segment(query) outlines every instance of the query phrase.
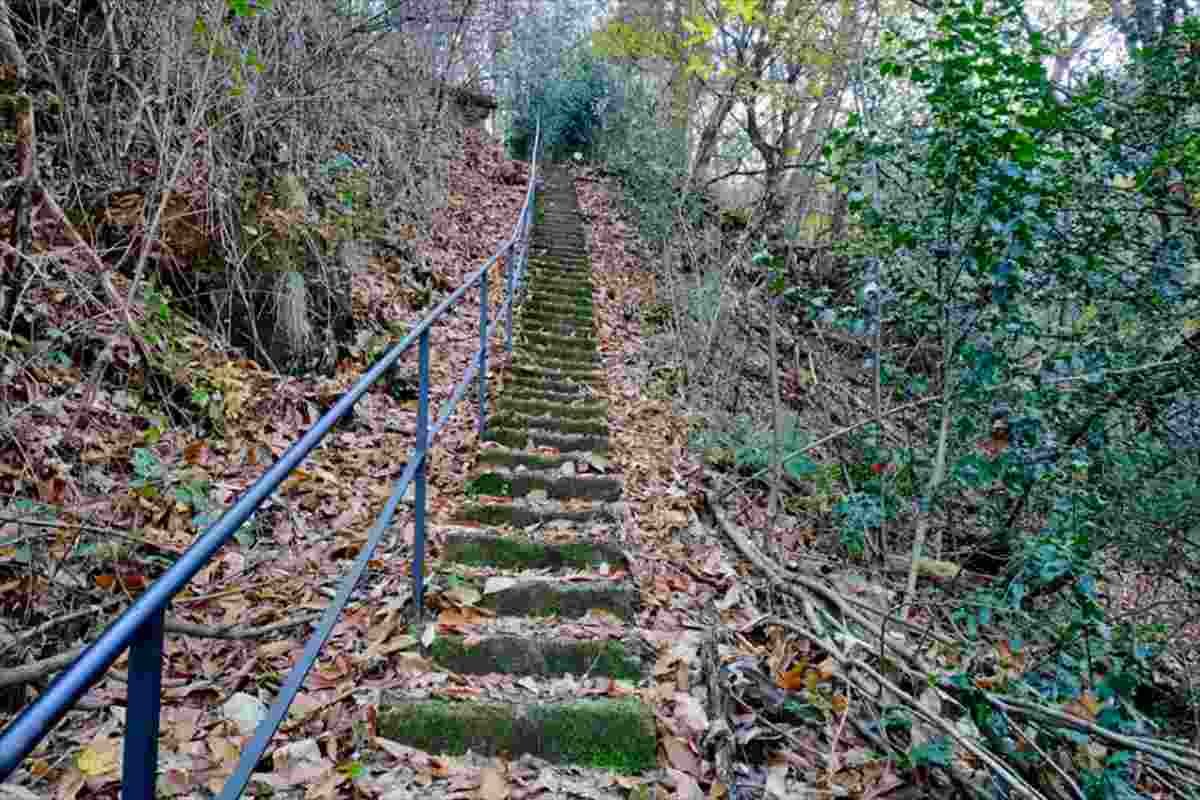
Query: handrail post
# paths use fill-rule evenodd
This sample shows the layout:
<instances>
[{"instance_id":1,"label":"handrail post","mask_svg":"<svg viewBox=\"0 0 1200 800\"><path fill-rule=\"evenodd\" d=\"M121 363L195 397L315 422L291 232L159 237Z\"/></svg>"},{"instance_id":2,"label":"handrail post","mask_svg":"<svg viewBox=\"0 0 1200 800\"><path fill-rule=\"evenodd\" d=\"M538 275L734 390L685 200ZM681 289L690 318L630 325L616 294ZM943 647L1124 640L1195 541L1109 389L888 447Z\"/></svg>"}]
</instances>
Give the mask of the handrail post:
<instances>
[{"instance_id":1,"label":"handrail post","mask_svg":"<svg viewBox=\"0 0 1200 800\"><path fill-rule=\"evenodd\" d=\"M122 797L126 800L154 800L156 791L161 702L163 645L165 611L160 610L140 627L130 647L127 696L126 727L123 749Z\"/></svg>"},{"instance_id":2,"label":"handrail post","mask_svg":"<svg viewBox=\"0 0 1200 800\"><path fill-rule=\"evenodd\" d=\"M418 346L418 363L419 381L415 457L419 461L414 476L414 531L413 588L414 605L418 620L423 618L424 563L426 536L426 489L429 411L429 333L427 329L420 336Z\"/></svg>"},{"instance_id":3,"label":"handrail post","mask_svg":"<svg viewBox=\"0 0 1200 800\"><path fill-rule=\"evenodd\" d=\"M482 437L486 429L487 397L487 344L488 316L488 274L485 270L481 275L480 290L480 340L478 384L478 435Z\"/></svg>"}]
</instances>

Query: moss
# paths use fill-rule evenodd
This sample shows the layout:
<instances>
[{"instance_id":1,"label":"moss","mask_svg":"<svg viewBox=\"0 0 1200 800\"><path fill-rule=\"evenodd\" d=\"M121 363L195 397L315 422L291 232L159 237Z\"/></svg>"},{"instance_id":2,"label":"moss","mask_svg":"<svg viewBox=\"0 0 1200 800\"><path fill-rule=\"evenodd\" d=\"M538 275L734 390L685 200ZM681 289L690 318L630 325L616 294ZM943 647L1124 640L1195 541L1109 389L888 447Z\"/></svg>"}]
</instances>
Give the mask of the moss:
<instances>
[{"instance_id":1,"label":"moss","mask_svg":"<svg viewBox=\"0 0 1200 800\"><path fill-rule=\"evenodd\" d=\"M536 640L514 636L497 636L467 644L467 639L459 636L440 636L432 643L428 652L436 663L461 674L490 674L495 673L554 677L567 674L601 676L621 680L636 681L642 677L641 663L629 655L624 645L619 642Z\"/></svg>"},{"instance_id":2,"label":"moss","mask_svg":"<svg viewBox=\"0 0 1200 800\"><path fill-rule=\"evenodd\" d=\"M557 469L569 459L563 457L555 458L548 458L520 451L491 448L479 453L479 463L506 466L523 465L531 469Z\"/></svg>"},{"instance_id":3,"label":"moss","mask_svg":"<svg viewBox=\"0 0 1200 800\"><path fill-rule=\"evenodd\" d=\"M642 313L642 320L644 325L651 331L657 331L663 329L669 324L673 314L673 311L670 305L664 302L655 302L648 306Z\"/></svg>"},{"instance_id":4,"label":"moss","mask_svg":"<svg viewBox=\"0 0 1200 800\"><path fill-rule=\"evenodd\" d=\"M572 619L581 617L594 609L606 611L624 620L633 619L637 599L634 590L626 586L607 581L572 583L552 581L527 581L485 596L480 604L503 616L550 616Z\"/></svg>"},{"instance_id":5,"label":"moss","mask_svg":"<svg viewBox=\"0 0 1200 800\"><path fill-rule=\"evenodd\" d=\"M495 473L484 473L468 481L465 488L466 495L470 497L483 495L488 496L512 496L512 484L508 479Z\"/></svg>"},{"instance_id":6,"label":"moss","mask_svg":"<svg viewBox=\"0 0 1200 800\"><path fill-rule=\"evenodd\" d=\"M624 644L614 641L601 642L591 641L574 643L572 647L554 646L545 648L546 674L551 675L571 674L609 677L617 680L638 681L642 676L642 670L639 662L630 655Z\"/></svg>"},{"instance_id":7,"label":"moss","mask_svg":"<svg viewBox=\"0 0 1200 800\"><path fill-rule=\"evenodd\" d=\"M380 734L433 753L462 754L470 750L492 754L504 748L504 744L514 741L516 730L516 721L507 707L497 705L457 703L441 700L430 700L418 703L410 703L381 713L379 721Z\"/></svg>"},{"instance_id":8,"label":"moss","mask_svg":"<svg viewBox=\"0 0 1200 800\"><path fill-rule=\"evenodd\" d=\"M656 739L647 712L638 704L628 701L623 709L599 708L587 703L576 703L562 709L547 708L540 711L547 750L543 755L548 760L568 761L635 775L656 765Z\"/></svg>"},{"instance_id":9,"label":"moss","mask_svg":"<svg viewBox=\"0 0 1200 800\"><path fill-rule=\"evenodd\" d=\"M500 428L535 428L541 430L551 430L574 434L585 434L608 435L608 427L606 421L566 419L558 419L551 417L530 417L507 413L501 413L492 417L491 423Z\"/></svg>"},{"instance_id":10,"label":"moss","mask_svg":"<svg viewBox=\"0 0 1200 800\"><path fill-rule=\"evenodd\" d=\"M620 551L602 544L589 542L570 542L559 544L543 544L516 537L486 536L465 536L452 534L447 540L443 558L458 563L480 566L486 565L508 570L531 569L594 568L604 563L624 564L624 556Z\"/></svg>"},{"instance_id":11,"label":"moss","mask_svg":"<svg viewBox=\"0 0 1200 800\"><path fill-rule=\"evenodd\" d=\"M486 505L475 503L469 503L463 506L457 517L461 520L475 522L485 525L503 525L511 523L513 519L513 507L507 504L501 505Z\"/></svg>"},{"instance_id":12,"label":"moss","mask_svg":"<svg viewBox=\"0 0 1200 800\"><path fill-rule=\"evenodd\" d=\"M484 441L495 442L511 448L524 448L528 439L528 432L523 428L518 430L510 429L498 428L494 426L494 419L491 424L482 437Z\"/></svg>"},{"instance_id":13,"label":"moss","mask_svg":"<svg viewBox=\"0 0 1200 800\"><path fill-rule=\"evenodd\" d=\"M509 411L528 415L549 414L566 418L605 418L607 414L607 403L601 402L586 404L577 404L557 403L545 401L519 400L502 398L497 405L499 411Z\"/></svg>"},{"instance_id":14,"label":"moss","mask_svg":"<svg viewBox=\"0 0 1200 800\"><path fill-rule=\"evenodd\" d=\"M470 750L483 755L530 753L552 762L576 764L634 774L653 768L656 763L656 740L653 716L648 708L633 700L593 700L520 707L482 703L452 703L440 700L403 703L380 711L379 732L386 737L433 753L462 754Z\"/></svg>"}]
</instances>

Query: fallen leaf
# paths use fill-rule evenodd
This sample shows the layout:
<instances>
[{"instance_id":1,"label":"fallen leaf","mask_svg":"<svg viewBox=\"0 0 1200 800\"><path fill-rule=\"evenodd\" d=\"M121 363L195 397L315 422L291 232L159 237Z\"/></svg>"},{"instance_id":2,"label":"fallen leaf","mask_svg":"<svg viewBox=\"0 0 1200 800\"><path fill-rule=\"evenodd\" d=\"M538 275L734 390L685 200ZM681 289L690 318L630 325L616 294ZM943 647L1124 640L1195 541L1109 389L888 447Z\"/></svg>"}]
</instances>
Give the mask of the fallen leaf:
<instances>
[{"instance_id":1,"label":"fallen leaf","mask_svg":"<svg viewBox=\"0 0 1200 800\"><path fill-rule=\"evenodd\" d=\"M480 775L481 780L478 792L478 800L506 800L510 795L510 789L504 777L496 767L486 767L481 770Z\"/></svg>"},{"instance_id":2,"label":"fallen leaf","mask_svg":"<svg viewBox=\"0 0 1200 800\"><path fill-rule=\"evenodd\" d=\"M462 606L471 606L476 604L480 600L482 596L476 588L465 584L457 586L451 588L442 593L443 597L457 605Z\"/></svg>"},{"instance_id":3,"label":"fallen leaf","mask_svg":"<svg viewBox=\"0 0 1200 800\"><path fill-rule=\"evenodd\" d=\"M679 737L668 737L663 740L663 744L669 762L674 768L690 775L698 774L700 768L700 762L698 757L693 753L684 740Z\"/></svg>"},{"instance_id":4,"label":"fallen leaf","mask_svg":"<svg viewBox=\"0 0 1200 800\"><path fill-rule=\"evenodd\" d=\"M666 771L674 783L675 793L674 797L678 800L704 800L704 795L697 782L692 776L667 766Z\"/></svg>"},{"instance_id":5,"label":"fallen leaf","mask_svg":"<svg viewBox=\"0 0 1200 800\"><path fill-rule=\"evenodd\" d=\"M77 759L76 764L81 773L90 778L115 773L120 763L119 749L121 745L121 740L106 737L94 741L82 749Z\"/></svg>"}]
</instances>

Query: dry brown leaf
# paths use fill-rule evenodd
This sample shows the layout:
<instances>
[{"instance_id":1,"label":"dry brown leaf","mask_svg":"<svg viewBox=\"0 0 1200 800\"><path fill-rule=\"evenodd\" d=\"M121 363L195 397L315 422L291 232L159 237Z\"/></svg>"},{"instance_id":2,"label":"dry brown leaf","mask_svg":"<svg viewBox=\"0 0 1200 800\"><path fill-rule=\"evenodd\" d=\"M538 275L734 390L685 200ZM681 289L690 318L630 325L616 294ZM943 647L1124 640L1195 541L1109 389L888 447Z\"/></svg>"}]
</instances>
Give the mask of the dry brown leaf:
<instances>
[{"instance_id":1,"label":"dry brown leaf","mask_svg":"<svg viewBox=\"0 0 1200 800\"><path fill-rule=\"evenodd\" d=\"M480 784L477 797L481 800L507 800L510 795L510 789L507 781L499 768L492 766L482 768L480 775Z\"/></svg>"}]
</instances>

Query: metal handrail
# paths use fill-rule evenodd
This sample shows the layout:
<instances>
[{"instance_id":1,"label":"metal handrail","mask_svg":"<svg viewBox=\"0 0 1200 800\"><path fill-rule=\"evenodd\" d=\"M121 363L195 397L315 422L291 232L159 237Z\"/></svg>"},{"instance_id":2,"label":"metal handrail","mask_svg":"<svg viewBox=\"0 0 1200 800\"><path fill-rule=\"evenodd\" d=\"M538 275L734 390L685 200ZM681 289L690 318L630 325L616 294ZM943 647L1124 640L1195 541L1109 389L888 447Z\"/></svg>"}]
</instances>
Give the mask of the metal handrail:
<instances>
[{"instance_id":1,"label":"metal handrail","mask_svg":"<svg viewBox=\"0 0 1200 800\"><path fill-rule=\"evenodd\" d=\"M490 258L397 344L392 347L307 431L127 609L53 681L46 691L0 732L0 782L6 780L58 722L125 651L130 650L122 783L123 800L153 800L157 775L165 611L171 601L319 443L328 432L378 379L387 373L415 343L418 349L419 395L414 452L368 536L368 540L309 639L300 660L294 666L218 798L232 800L240 796L379 545L410 483L414 485L414 554L412 566L414 604L419 618L423 610L426 509L426 457L433 441L474 380L478 388L478 428L481 435L486 428L488 339L497 321L488 321L488 273L503 258L507 295L500 312L504 319L506 350L512 351L512 312L527 261L538 173L540 123L531 149L529 181L522 209L511 235ZM478 284L480 292L480 346L433 426L429 421L429 344L431 326Z\"/></svg>"}]
</instances>

